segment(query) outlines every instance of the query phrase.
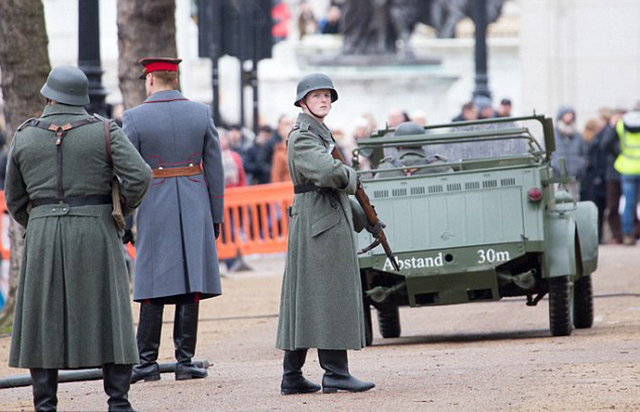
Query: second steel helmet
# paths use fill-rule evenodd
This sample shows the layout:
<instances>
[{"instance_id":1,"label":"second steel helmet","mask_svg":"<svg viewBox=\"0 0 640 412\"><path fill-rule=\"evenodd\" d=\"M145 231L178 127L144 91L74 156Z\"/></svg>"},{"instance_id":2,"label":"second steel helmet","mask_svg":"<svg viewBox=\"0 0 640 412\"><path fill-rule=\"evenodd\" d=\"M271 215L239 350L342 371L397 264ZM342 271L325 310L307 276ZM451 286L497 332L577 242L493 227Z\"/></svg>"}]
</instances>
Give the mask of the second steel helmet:
<instances>
[{"instance_id":1,"label":"second steel helmet","mask_svg":"<svg viewBox=\"0 0 640 412\"><path fill-rule=\"evenodd\" d=\"M417 123L409 121L410 122L404 122L398 125L395 131L391 136L411 136L422 135L426 134L426 130L422 126ZM401 146L404 148L422 148L423 144L419 142L413 143L406 143Z\"/></svg>"},{"instance_id":2,"label":"second steel helmet","mask_svg":"<svg viewBox=\"0 0 640 412\"><path fill-rule=\"evenodd\" d=\"M409 121L410 122L404 122L398 125L395 131L394 136L398 136L419 135L426 134L426 130L422 126L417 123Z\"/></svg>"},{"instance_id":3,"label":"second steel helmet","mask_svg":"<svg viewBox=\"0 0 640 412\"><path fill-rule=\"evenodd\" d=\"M42 96L60 103L75 106L82 106L87 105L90 101L88 94L88 80L83 71L73 66L58 66L51 71L44 86L42 87L40 92Z\"/></svg>"},{"instance_id":4,"label":"second steel helmet","mask_svg":"<svg viewBox=\"0 0 640 412\"><path fill-rule=\"evenodd\" d=\"M331 101L334 102L338 99L338 95L330 78L326 75L322 73L312 73L303 77L297 84L297 90L296 99L294 103L295 106L300 107L299 101L305 97L311 91L323 89L329 89L332 97Z\"/></svg>"}]
</instances>

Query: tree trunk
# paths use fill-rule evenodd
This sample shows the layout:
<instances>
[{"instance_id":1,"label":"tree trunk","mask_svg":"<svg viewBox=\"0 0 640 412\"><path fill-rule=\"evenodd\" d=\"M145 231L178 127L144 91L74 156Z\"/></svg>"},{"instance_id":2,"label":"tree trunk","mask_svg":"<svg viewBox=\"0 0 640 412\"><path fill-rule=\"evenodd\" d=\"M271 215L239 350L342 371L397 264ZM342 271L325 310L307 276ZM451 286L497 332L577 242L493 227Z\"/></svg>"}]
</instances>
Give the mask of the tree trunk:
<instances>
[{"instance_id":1,"label":"tree trunk","mask_svg":"<svg viewBox=\"0 0 640 412\"><path fill-rule=\"evenodd\" d=\"M118 0L118 15L119 79L125 109L133 107L142 103L146 97L143 81L139 79L141 72L141 66L137 63L141 58L150 56L167 57L177 57L175 21L175 0Z\"/></svg>"},{"instance_id":2,"label":"tree trunk","mask_svg":"<svg viewBox=\"0 0 640 412\"><path fill-rule=\"evenodd\" d=\"M41 0L0 0L0 69L2 77L2 89L4 101L4 112L7 129L7 144L11 143L15 129L26 119L40 116L45 102L39 92L46 79L50 69L48 53L48 40L45 25L43 4ZM9 231L11 256L10 261L10 291L4 309L0 314L0 331L6 330L13 320L16 292L24 247L24 229L12 219Z\"/></svg>"}]
</instances>

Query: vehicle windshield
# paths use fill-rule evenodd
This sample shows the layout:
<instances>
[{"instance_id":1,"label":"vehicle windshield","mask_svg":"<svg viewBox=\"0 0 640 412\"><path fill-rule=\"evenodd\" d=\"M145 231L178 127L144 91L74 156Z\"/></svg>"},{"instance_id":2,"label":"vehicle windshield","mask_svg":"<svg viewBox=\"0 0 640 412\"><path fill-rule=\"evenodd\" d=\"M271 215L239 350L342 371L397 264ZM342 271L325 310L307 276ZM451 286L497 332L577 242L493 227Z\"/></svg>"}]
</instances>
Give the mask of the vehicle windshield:
<instances>
[{"instance_id":1,"label":"vehicle windshield","mask_svg":"<svg viewBox=\"0 0 640 412\"><path fill-rule=\"evenodd\" d=\"M464 122L441 125L426 126L425 135L395 136L392 130L384 130L373 136L359 141L358 153L360 159L368 158L369 168L375 169L384 162L393 163L396 167L400 167L399 161L404 162L403 156L422 154L430 158L435 157L449 163L455 163L486 159L496 159L526 156L541 160L545 153L544 128L540 118L526 118L500 119L476 122ZM359 166L358 170L366 170Z\"/></svg>"},{"instance_id":2,"label":"vehicle windshield","mask_svg":"<svg viewBox=\"0 0 640 412\"><path fill-rule=\"evenodd\" d=\"M510 157L544 151L545 147L543 129L540 122L533 120L464 125L452 124L450 128L428 130L428 132L454 134L451 143L424 147L429 152L433 150L437 153L441 151L450 161L456 161L500 157ZM459 139L454 136L463 132L472 135L467 139Z\"/></svg>"}]
</instances>

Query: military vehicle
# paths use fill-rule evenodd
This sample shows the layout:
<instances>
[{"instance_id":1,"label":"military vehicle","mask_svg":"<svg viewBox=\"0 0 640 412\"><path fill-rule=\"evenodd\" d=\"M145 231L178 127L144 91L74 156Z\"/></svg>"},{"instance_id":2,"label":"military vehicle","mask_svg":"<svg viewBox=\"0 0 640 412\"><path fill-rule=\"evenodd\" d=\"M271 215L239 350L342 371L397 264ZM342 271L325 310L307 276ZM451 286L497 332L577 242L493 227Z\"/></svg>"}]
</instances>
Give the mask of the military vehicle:
<instances>
[{"instance_id":1,"label":"military vehicle","mask_svg":"<svg viewBox=\"0 0 640 412\"><path fill-rule=\"evenodd\" d=\"M381 247L367 248L374 239L364 231L358 235L359 257L364 295L368 345L372 340L371 305L377 309L380 333L385 338L399 337L401 332L399 306L417 307L493 301L514 297L526 297L527 306L535 306L548 294L550 329L553 336L569 336L574 328L590 328L593 323L593 299L591 275L597 267L598 247L596 206L591 202L574 202L573 196L563 189L573 180L567 176L553 177L551 159L555 147L552 120L540 115L528 117L494 119L429 126L420 134L397 136L392 129L382 130L358 143L353 159L356 169L362 169L360 159L367 158L372 170L358 170L366 191L379 216L386 224L386 235L401 271L396 271ZM393 155L399 147L421 147L428 155L438 154L440 161L415 163L409 167L397 164L380 172L385 156Z\"/></svg>"}]
</instances>

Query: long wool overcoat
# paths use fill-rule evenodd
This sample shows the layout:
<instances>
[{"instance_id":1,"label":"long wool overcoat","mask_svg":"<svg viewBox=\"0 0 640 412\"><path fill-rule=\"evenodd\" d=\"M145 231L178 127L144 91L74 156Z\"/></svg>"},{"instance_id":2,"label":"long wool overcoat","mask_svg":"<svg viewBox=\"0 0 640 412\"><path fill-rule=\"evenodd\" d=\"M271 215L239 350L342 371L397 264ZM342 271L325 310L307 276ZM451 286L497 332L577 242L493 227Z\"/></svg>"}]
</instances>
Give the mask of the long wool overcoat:
<instances>
[{"instance_id":1,"label":"long wool overcoat","mask_svg":"<svg viewBox=\"0 0 640 412\"><path fill-rule=\"evenodd\" d=\"M361 349L365 343L362 289L356 253L356 242L354 229L361 230L364 223L364 216L361 208L349 195L355 193L357 180L355 171L334 159L328 151L333 139L327 126L319 124L306 114L300 114L288 141L287 155L289 168L294 185L311 183L323 188L336 189L330 192L316 191L296 194L292 205L285 272L282 286L278 329L276 346L280 349L291 350L303 348L336 349Z\"/></svg>"},{"instance_id":2,"label":"long wool overcoat","mask_svg":"<svg viewBox=\"0 0 640 412\"><path fill-rule=\"evenodd\" d=\"M221 294L220 280L213 224L223 222L223 201L224 179L219 138L210 115L209 106L187 100L180 92L173 90L154 93L143 104L124 112L123 125L124 131L145 160L152 168L197 165L202 164L203 174L165 178L155 178L139 209L137 223L138 232L136 262L134 281L134 299L138 301L154 298L163 298L170 303L172 298L198 292L201 300Z\"/></svg>"},{"instance_id":3,"label":"long wool overcoat","mask_svg":"<svg viewBox=\"0 0 640 412\"><path fill-rule=\"evenodd\" d=\"M11 214L26 230L25 247L19 283L9 366L28 368L75 368L94 367L106 363L135 364L138 360L130 302L129 281L121 241L111 214L112 205L70 207L66 204L44 205L28 209L31 199L57 198L56 137L53 132L34 127L26 127L16 132L9 155L5 192L7 206ZM110 194L113 169L121 180L121 191L127 208L133 209L139 205L151 181L151 170L133 147L120 128L113 121L110 127L113 168L108 163L102 121L69 130L62 142L62 179L65 198ZM83 108L58 104L46 106L41 121L62 125L90 116Z\"/></svg>"}]
</instances>

